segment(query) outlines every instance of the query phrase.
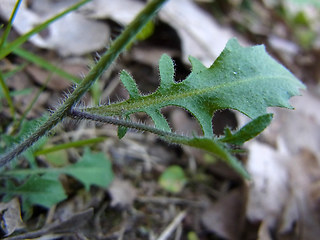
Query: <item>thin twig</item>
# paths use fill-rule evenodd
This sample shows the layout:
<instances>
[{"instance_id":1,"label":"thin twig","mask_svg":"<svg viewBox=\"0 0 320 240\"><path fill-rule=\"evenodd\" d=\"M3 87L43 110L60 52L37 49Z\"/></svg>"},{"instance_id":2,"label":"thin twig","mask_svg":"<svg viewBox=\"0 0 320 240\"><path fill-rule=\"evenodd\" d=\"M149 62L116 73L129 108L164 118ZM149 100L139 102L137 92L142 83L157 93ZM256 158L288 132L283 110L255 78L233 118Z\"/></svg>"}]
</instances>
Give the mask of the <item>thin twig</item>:
<instances>
[{"instance_id":1,"label":"thin twig","mask_svg":"<svg viewBox=\"0 0 320 240\"><path fill-rule=\"evenodd\" d=\"M5 238L3 239L7 240L13 240L32 239L40 237L49 234L58 234L67 235L79 231L79 228L88 222L91 217L92 219L93 213L93 209L91 208L78 213L76 213L69 218L61 222L56 222L49 224L41 229L35 231L29 232L23 234Z\"/></svg>"},{"instance_id":2,"label":"thin twig","mask_svg":"<svg viewBox=\"0 0 320 240\"><path fill-rule=\"evenodd\" d=\"M170 236L183 220L184 219L186 215L186 211L181 211L168 226L162 233L157 240L165 240L169 238Z\"/></svg>"},{"instance_id":3,"label":"thin twig","mask_svg":"<svg viewBox=\"0 0 320 240\"><path fill-rule=\"evenodd\" d=\"M141 196L137 198L136 201L143 203L151 203L165 205L173 204L180 205L184 205L201 208L205 206L205 204L201 202L197 201L190 200L182 198L166 197L155 197L153 196L149 197Z\"/></svg>"}]
</instances>

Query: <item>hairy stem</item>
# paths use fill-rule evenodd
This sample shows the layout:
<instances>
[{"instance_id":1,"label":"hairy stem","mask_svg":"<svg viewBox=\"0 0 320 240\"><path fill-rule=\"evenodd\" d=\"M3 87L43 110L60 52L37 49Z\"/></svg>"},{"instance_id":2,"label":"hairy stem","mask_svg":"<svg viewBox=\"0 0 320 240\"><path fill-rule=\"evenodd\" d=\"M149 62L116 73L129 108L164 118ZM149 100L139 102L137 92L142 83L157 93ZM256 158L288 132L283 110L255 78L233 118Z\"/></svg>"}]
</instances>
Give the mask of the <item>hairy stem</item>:
<instances>
[{"instance_id":1,"label":"hairy stem","mask_svg":"<svg viewBox=\"0 0 320 240\"><path fill-rule=\"evenodd\" d=\"M183 144L205 150L224 160L226 163L242 176L248 179L250 178L246 170L242 166L241 162L237 161L220 142L214 139L199 137L188 137L171 132L169 132L150 126L114 118L115 117L97 115L73 109L68 113L68 116L74 119L81 120L91 120L97 122L106 123L138 130L150 132L159 136L165 140L171 143Z\"/></svg>"},{"instance_id":2,"label":"hairy stem","mask_svg":"<svg viewBox=\"0 0 320 240\"><path fill-rule=\"evenodd\" d=\"M165 140L176 143L183 142L189 138L175 133L169 132L150 126L144 124L136 123L129 121L113 118L115 117L106 116L102 116L89 113L72 109L68 114L68 116L74 119L81 120L91 120L97 122L106 123L129 128L134 129L141 131L146 131L157 135L164 138Z\"/></svg>"},{"instance_id":3,"label":"hairy stem","mask_svg":"<svg viewBox=\"0 0 320 240\"><path fill-rule=\"evenodd\" d=\"M153 0L146 5L146 6L126 28L122 33L111 45L109 49L101 58L79 85L76 88L73 92L65 101L50 117L42 126L23 142L7 153L0 158L0 167L5 165L28 148L40 138L46 134L62 120L72 108L89 89L92 85L112 63L125 48L135 37L143 27L154 15L167 0Z\"/></svg>"}]
</instances>

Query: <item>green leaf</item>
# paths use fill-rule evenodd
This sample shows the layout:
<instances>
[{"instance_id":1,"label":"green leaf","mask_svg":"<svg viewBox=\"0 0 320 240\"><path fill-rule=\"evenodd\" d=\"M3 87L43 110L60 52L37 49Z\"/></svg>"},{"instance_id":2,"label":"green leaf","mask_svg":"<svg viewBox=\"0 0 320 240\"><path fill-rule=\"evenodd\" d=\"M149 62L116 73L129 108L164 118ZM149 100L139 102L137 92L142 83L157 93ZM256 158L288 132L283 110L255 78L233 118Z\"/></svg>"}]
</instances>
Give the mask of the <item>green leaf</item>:
<instances>
[{"instance_id":1,"label":"green leaf","mask_svg":"<svg viewBox=\"0 0 320 240\"><path fill-rule=\"evenodd\" d=\"M65 199L66 197L63 188L61 184L57 179L53 179L46 175L39 176L37 175L32 175L25 183L17 187L12 184L8 184L8 186L5 190L6 194L13 195L21 195L25 204L30 205L39 205L50 208L53 205Z\"/></svg>"},{"instance_id":2,"label":"green leaf","mask_svg":"<svg viewBox=\"0 0 320 240\"><path fill-rule=\"evenodd\" d=\"M86 147L83 157L75 164L69 166L65 168L63 168L61 172L70 175L74 177L83 183L88 191L91 185L96 185L105 188L110 184L113 179L113 174L112 170L111 163L106 157L104 153L91 153L89 149Z\"/></svg>"},{"instance_id":3,"label":"green leaf","mask_svg":"<svg viewBox=\"0 0 320 240\"><path fill-rule=\"evenodd\" d=\"M161 113L162 108L170 105L182 107L192 113L199 122L204 132L204 136L210 138L213 136L212 125L212 117L214 112L221 109L234 109L243 113L251 118L255 118L266 113L267 107L275 106L282 107L291 108L288 99L292 96L299 94L299 88L304 88L304 85L297 79L285 68L266 53L264 46L258 46L246 48L240 46L236 39L231 39L224 50L214 63L208 68L202 65L197 59L190 57L190 61L192 65L192 73L183 81L178 83L174 81L174 65L169 56L165 55L161 57L159 65L161 80L159 88L154 93L144 96L140 94L135 82L129 74L125 72L121 73L121 80L131 96L128 100L108 105L82 109L93 114L124 117L137 112L145 112L151 117L155 124L156 128L167 131L171 131L167 121Z\"/></svg>"},{"instance_id":4,"label":"green leaf","mask_svg":"<svg viewBox=\"0 0 320 240\"><path fill-rule=\"evenodd\" d=\"M187 236L187 240L199 240L199 237L198 237L196 232L192 231L191 231L189 232L188 232Z\"/></svg>"},{"instance_id":5,"label":"green leaf","mask_svg":"<svg viewBox=\"0 0 320 240\"><path fill-rule=\"evenodd\" d=\"M192 72L183 82L174 82L174 65L169 56L163 55L160 60L159 67L161 80L159 88L153 93L146 95L141 94L134 80L127 72L123 71L120 77L123 84L128 91L130 96L128 100L107 105L80 109L98 117L89 119L104 120L96 115L109 116L117 116L121 118L128 118L132 113L144 112L150 116L154 122L156 128L128 122L124 123L117 122L120 126L131 127L152 132L173 143L184 144L209 151L223 160L244 177L249 178L248 174L241 164L229 151L227 143L234 144L241 144L260 133L271 122L272 116L265 113L268 107L281 107L292 108L288 101L290 97L299 94L299 90L306 87L284 67L266 53L264 46L246 47L241 47L236 39L231 39L221 54L208 69L197 59L190 57ZM161 112L162 107L171 106L178 106L187 110L198 120L202 128L204 136L189 138L172 133L167 121ZM227 130L225 138L219 139L213 135L212 126L212 116L216 110L231 109L237 110L254 120L234 134ZM114 120L105 122L117 124Z\"/></svg>"},{"instance_id":6,"label":"green leaf","mask_svg":"<svg viewBox=\"0 0 320 240\"><path fill-rule=\"evenodd\" d=\"M113 178L113 174L112 170L111 163L105 156L103 153L91 153L89 149L86 148L83 157L76 163L63 168L44 168L22 169L15 169L8 171L2 173L3 176L14 176L16 177L21 176L42 174L46 174L51 177L57 179L62 174L66 174L70 175L74 177L83 183L87 191L91 185L96 185L105 188L110 184Z\"/></svg>"},{"instance_id":7,"label":"green leaf","mask_svg":"<svg viewBox=\"0 0 320 240\"><path fill-rule=\"evenodd\" d=\"M68 154L66 150L59 150L61 151L56 151L46 154L46 161L51 165L49 166L57 167L61 167L65 166L69 163L68 158Z\"/></svg>"},{"instance_id":8,"label":"green leaf","mask_svg":"<svg viewBox=\"0 0 320 240\"><path fill-rule=\"evenodd\" d=\"M127 50L131 49L131 48L135 42L140 41L146 40L148 38L153 34L155 26L152 20L149 20L136 36L127 47Z\"/></svg>"},{"instance_id":9,"label":"green leaf","mask_svg":"<svg viewBox=\"0 0 320 240\"><path fill-rule=\"evenodd\" d=\"M187 179L186 178L183 170L180 166L174 165L175 166L171 166L164 171L161 175L158 182L159 182L159 185L166 190L173 193L177 193L181 192L181 191L186 183L187 183Z\"/></svg>"},{"instance_id":10,"label":"green leaf","mask_svg":"<svg viewBox=\"0 0 320 240\"><path fill-rule=\"evenodd\" d=\"M8 184L8 187L4 189L0 189L0 192L5 193L7 198L16 195L21 195L28 207L37 204L47 207L50 207L66 198L63 188L59 180L60 174L67 174L72 176L82 182L87 190L88 190L91 185L96 185L105 188L110 184L113 178L113 174L110 161L105 156L103 153L91 153L89 149L85 149L85 152L82 158L75 164L62 168L44 168L22 169L16 169L8 171L2 173L2 176L13 176L20 179L26 176L30 175L30 178L23 184L17 187L12 184Z\"/></svg>"},{"instance_id":11,"label":"green leaf","mask_svg":"<svg viewBox=\"0 0 320 240\"><path fill-rule=\"evenodd\" d=\"M247 124L238 131L236 133L232 134L230 130L228 129L225 130L225 137L221 139L220 140L220 141L230 143L230 144L241 145L245 142L253 138L262 132L271 122L273 118L273 114L266 114L258 117L253 120Z\"/></svg>"},{"instance_id":12,"label":"green leaf","mask_svg":"<svg viewBox=\"0 0 320 240\"><path fill-rule=\"evenodd\" d=\"M143 28L137 35L136 38L137 40L142 41L150 37L154 32L155 25L151 19Z\"/></svg>"},{"instance_id":13,"label":"green leaf","mask_svg":"<svg viewBox=\"0 0 320 240\"><path fill-rule=\"evenodd\" d=\"M118 138L121 139L124 137L127 132L128 128L127 127L119 126L118 127Z\"/></svg>"},{"instance_id":14,"label":"green leaf","mask_svg":"<svg viewBox=\"0 0 320 240\"><path fill-rule=\"evenodd\" d=\"M14 135L1 134L0 141L0 154L5 153L6 149L10 148L15 144L21 141L27 137L34 129L37 125L38 126L47 119L48 116L44 115L43 117L37 119L31 120L27 120L23 121L18 132ZM35 160L33 155L33 151L43 146L46 141L47 141L47 137L45 137L33 145L30 149L26 150L23 155L28 159L31 166L35 166ZM2 171L6 171L5 169L1 169L0 171L2 174ZM16 165L15 164L15 161L14 161L12 166Z\"/></svg>"},{"instance_id":15,"label":"green leaf","mask_svg":"<svg viewBox=\"0 0 320 240\"><path fill-rule=\"evenodd\" d=\"M215 139L216 138L200 137L196 137L192 138L189 138L182 141L180 143L205 150L217 156L221 159L242 176L248 179L250 179L250 177L248 173L243 166L241 162L236 159L229 151L227 147L221 142L220 141Z\"/></svg>"},{"instance_id":16,"label":"green leaf","mask_svg":"<svg viewBox=\"0 0 320 240\"><path fill-rule=\"evenodd\" d=\"M57 144L51 147L46 146L48 147L39 150L34 153L35 156L38 156L43 154L47 154L53 152L60 151L58 150L63 150L71 148L75 148L75 147L79 148L84 147L88 145L95 144L97 144L105 140L107 138L103 137L96 137L98 138L94 138L88 139L75 141L61 144Z\"/></svg>"}]
</instances>

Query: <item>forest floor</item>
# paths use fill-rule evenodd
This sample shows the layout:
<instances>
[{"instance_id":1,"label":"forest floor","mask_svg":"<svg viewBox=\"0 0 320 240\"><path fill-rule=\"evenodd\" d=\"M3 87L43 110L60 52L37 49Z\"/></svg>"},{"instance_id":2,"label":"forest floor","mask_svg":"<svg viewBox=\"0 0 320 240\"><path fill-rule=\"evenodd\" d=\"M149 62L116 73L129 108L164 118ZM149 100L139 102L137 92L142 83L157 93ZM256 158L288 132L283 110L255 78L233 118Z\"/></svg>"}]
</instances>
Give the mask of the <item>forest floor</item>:
<instances>
[{"instance_id":1,"label":"forest floor","mask_svg":"<svg viewBox=\"0 0 320 240\"><path fill-rule=\"evenodd\" d=\"M316 240L320 235L320 86L320 8L317 1L299 4L292 0L274 1L268 0L250 1L222 0L212 1L170 0L150 27L151 35L145 39L137 41L117 60L82 101L82 105L106 104L128 98L128 94L119 79L120 70L126 69L134 78L141 92L145 94L155 91L159 83L158 60L163 53L170 55L175 63L175 79L181 82L190 72L189 55L196 57L208 67L216 59L230 38L237 37L240 43L245 46L264 44L269 53L306 84L307 90L302 92L302 96L294 97L291 102L295 110L270 108L275 115L273 122L263 133L243 146L245 153L238 156L250 173L252 180L244 180L228 167L206 152L179 145L170 145L152 134L129 131L123 139L118 140L116 127L109 125L97 125L87 122L65 121L54 129L41 146L40 150L70 142L101 138L97 143L79 147L65 148L50 153L36 154L35 164L42 167L60 167L75 163L90 149L90 153L102 153L112 164L113 180L107 187L89 186L73 177L66 175L59 176L67 198L50 208L38 205L24 205L20 195L10 201L3 195L0 210L2 237L6 239L135 239L240 240L287 240L291 239ZM143 5L143 1L133 0L112 1L108 4L95 0L92 5L61 22L44 31L32 41L24 44L23 48L69 73L78 77L87 73L98 54L102 54L111 39L115 38ZM33 99L40 93L26 117L30 128L34 128L34 121L54 109L73 88L70 81L60 76L24 59L17 54L11 54L0 62L0 71L4 73L23 65L20 70L5 80L12 93L17 118L23 116ZM20 11L26 28L46 17L56 13L72 1L29 0L23 3ZM201 132L198 122L186 110L176 107L168 107L162 110L175 131L188 135ZM227 126L234 129L244 125L247 119L236 111L224 110L216 113L213 118L214 133L219 136ZM13 118L5 98L1 92L0 134L9 134L12 127ZM8 16L7 1L1 0L0 5L1 22L6 25ZM10 42L23 32L22 23L17 22L9 36ZM150 118L142 113L134 116L136 121L152 124ZM182 170L182 178L165 175L175 168ZM23 168L30 167L23 156L16 165ZM16 212L11 216L5 215L10 211ZM77 15L85 15L85 21Z\"/></svg>"}]
</instances>

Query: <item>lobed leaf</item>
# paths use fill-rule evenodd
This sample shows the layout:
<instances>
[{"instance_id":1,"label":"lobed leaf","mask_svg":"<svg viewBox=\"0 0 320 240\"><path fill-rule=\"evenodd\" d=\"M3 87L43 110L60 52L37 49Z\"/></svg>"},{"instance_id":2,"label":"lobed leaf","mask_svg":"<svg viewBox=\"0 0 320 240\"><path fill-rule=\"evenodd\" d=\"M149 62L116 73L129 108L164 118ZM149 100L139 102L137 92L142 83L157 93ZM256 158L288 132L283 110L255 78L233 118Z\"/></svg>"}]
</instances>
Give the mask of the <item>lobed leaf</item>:
<instances>
[{"instance_id":1,"label":"lobed leaf","mask_svg":"<svg viewBox=\"0 0 320 240\"><path fill-rule=\"evenodd\" d=\"M112 170L111 163L106 157L103 153L93 153L86 147L83 157L76 163L64 168L61 172L72 176L76 178L84 184L86 190L90 190L89 189L91 185L96 185L105 188L112 182L113 178L113 174Z\"/></svg>"},{"instance_id":2,"label":"lobed leaf","mask_svg":"<svg viewBox=\"0 0 320 240\"><path fill-rule=\"evenodd\" d=\"M273 106L291 108L288 99L292 96L299 94L299 88L304 88L304 85L291 73L266 53L264 46L246 47L241 47L236 39L231 39L221 54L213 64L208 68L204 67L201 62L190 56L190 61L192 65L192 73L183 81L178 83L174 81L174 65L169 56L163 55L160 60L159 65L161 81L158 89L153 93L144 96L140 93L134 80L127 72L123 71L120 76L122 82L130 94L130 98L128 100L108 105L82 109L90 113L108 116L118 116L122 118L126 118L131 114L137 112L145 112L151 117L155 124L156 128L171 132L169 125L161 112L162 108L170 105L182 107L192 113L199 122L202 128L205 137L213 138L212 123L212 117L215 111L222 109L232 109L237 110L251 118L255 118L266 113L266 109Z\"/></svg>"},{"instance_id":3,"label":"lobed leaf","mask_svg":"<svg viewBox=\"0 0 320 240\"><path fill-rule=\"evenodd\" d=\"M240 161L237 160L229 151L223 143L218 140L214 138L202 137L195 137L193 138L189 138L182 142L181 143L204 150L205 150L213 154L218 157L222 160L238 173L242 176L247 179L251 179L248 173Z\"/></svg>"},{"instance_id":4,"label":"lobed leaf","mask_svg":"<svg viewBox=\"0 0 320 240\"><path fill-rule=\"evenodd\" d=\"M58 182L59 174L66 174L74 177L83 183L84 187L89 191L90 185L96 185L105 188L110 184L113 179L113 173L110 161L106 157L103 153L93 153L86 147L84 154L80 160L76 163L62 168L44 168L22 169L16 169L8 171L2 173L3 176L25 176L30 175L45 174L53 179Z\"/></svg>"},{"instance_id":5,"label":"lobed leaf","mask_svg":"<svg viewBox=\"0 0 320 240\"><path fill-rule=\"evenodd\" d=\"M230 152L227 144L241 144L259 134L272 121L272 114L266 114L267 107L281 107L292 108L288 101L290 97L299 94L299 89L306 87L284 67L266 53L264 46L246 47L241 47L236 39L231 39L217 60L208 68L195 58L189 57L192 67L192 72L183 82L174 81L174 64L170 57L166 55L162 56L159 63L160 76L161 80L159 88L153 93L146 95L141 94L133 78L124 70L119 77L129 93L129 99L124 101L107 105L80 109L96 116L117 116L123 119L128 119L132 113L144 112L150 116L154 122L157 131L139 125L139 129L145 129L157 134L169 142L187 145L209 151L223 160L244 177L249 178L248 174L242 165ZM161 108L172 105L187 109L199 122L203 131L203 137L194 136L190 138L177 135L172 133L167 121L161 112ZM227 129L225 137L218 139L213 135L212 124L212 117L215 111L223 109L234 109L246 115L254 120L235 133ZM120 137L124 136L126 129L123 125L118 132ZM135 127L133 124L125 124ZM101 119L97 117L91 119Z\"/></svg>"},{"instance_id":6,"label":"lobed leaf","mask_svg":"<svg viewBox=\"0 0 320 240\"><path fill-rule=\"evenodd\" d=\"M225 129L225 136L219 141L224 142L237 145L241 145L245 142L253 138L262 132L271 122L273 118L273 114L266 114L258 117L253 120L247 124L235 133L231 133L230 129Z\"/></svg>"}]
</instances>

